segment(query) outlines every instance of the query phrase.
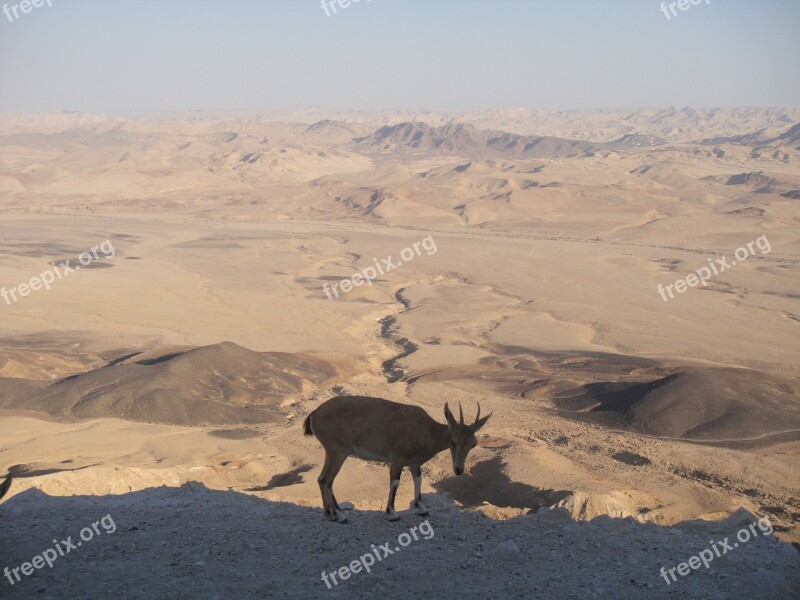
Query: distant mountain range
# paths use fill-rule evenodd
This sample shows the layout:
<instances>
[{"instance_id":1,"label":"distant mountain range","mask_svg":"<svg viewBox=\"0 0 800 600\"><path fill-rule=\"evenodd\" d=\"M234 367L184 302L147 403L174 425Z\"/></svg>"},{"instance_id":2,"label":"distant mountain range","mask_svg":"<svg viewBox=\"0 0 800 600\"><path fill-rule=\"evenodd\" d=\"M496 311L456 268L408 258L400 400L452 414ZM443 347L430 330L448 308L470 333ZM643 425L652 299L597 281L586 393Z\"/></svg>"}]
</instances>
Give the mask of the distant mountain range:
<instances>
[{"instance_id":1,"label":"distant mountain range","mask_svg":"<svg viewBox=\"0 0 800 600\"><path fill-rule=\"evenodd\" d=\"M457 153L479 158L502 156L518 158L529 158L590 156L603 148L604 144L574 140L568 140L545 136L526 136L495 130L480 130L470 124L454 123L438 127L428 125L424 123L402 123L397 125L382 127L369 136L355 140L360 148L366 147L378 151L411 151Z\"/></svg>"}]
</instances>

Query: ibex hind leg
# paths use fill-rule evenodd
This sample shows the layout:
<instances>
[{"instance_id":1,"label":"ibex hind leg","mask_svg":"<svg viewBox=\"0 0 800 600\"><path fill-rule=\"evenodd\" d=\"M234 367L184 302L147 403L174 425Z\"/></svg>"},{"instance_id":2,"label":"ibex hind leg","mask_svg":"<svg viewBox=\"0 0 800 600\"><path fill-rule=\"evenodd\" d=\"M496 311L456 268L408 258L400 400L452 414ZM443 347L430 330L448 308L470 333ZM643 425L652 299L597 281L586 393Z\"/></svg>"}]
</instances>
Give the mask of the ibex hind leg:
<instances>
[{"instance_id":1,"label":"ibex hind leg","mask_svg":"<svg viewBox=\"0 0 800 600\"><path fill-rule=\"evenodd\" d=\"M415 514L421 516L425 516L429 514L427 509L422 501L421 492L421 487L422 475L421 466L411 466L410 469L413 477L415 490L414 495L414 499L411 503L410 508L414 510Z\"/></svg>"},{"instance_id":2,"label":"ibex hind leg","mask_svg":"<svg viewBox=\"0 0 800 600\"><path fill-rule=\"evenodd\" d=\"M329 469L330 461L329 455L326 451L324 464L319 476L317 478L321 494L325 518L328 519L331 517L331 512L326 483L326 474Z\"/></svg>"},{"instance_id":3,"label":"ibex hind leg","mask_svg":"<svg viewBox=\"0 0 800 600\"><path fill-rule=\"evenodd\" d=\"M347 518L338 505L332 489L333 483L348 455L339 455L326 453L326 460L324 469L320 477L320 485L326 507L326 516L331 520L341 523L347 523Z\"/></svg>"}]
</instances>

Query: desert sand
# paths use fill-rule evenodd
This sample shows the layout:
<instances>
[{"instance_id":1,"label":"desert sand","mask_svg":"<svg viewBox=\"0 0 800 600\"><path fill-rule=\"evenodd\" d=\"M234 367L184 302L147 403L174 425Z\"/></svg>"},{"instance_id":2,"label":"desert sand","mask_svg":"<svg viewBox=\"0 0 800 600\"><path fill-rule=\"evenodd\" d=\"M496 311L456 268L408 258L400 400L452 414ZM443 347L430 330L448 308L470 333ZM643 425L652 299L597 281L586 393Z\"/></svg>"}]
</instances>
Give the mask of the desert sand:
<instances>
[{"instance_id":1,"label":"desert sand","mask_svg":"<svg viewBox=\"0 0 800 600\"><path fill-rule=\"evenodd\" d=\"M298 597L326 597L318 570L345 564L380 536L388 483L386 466L350 458L336 481L336 497L355 504L348 534L323 521L317 479L324 455L316 439L302 436L302 419L325 399L341 394L371 395L420 406L442 423L444 402L493 413L468 461L468 475L456 478L447 452L425 465L423 491L444 538L456 536L458 544L403 557L393 568L413 570L444 551L454 553L443 563L455 569L461 553L483 565L472 573L477 598L504 587L482 587L481 577L511 562L549 563L553 552L569 552L609 580L603 586L587 575L570 582L572 594L586 586L631 599L649 590L664 597L707 597L752 587L744 570L762 570L761 597L785 598L798 589L798 553L771 538L704 573L667 587L657 572L702 550L711 531L735 531L744 515L768 518L781 542L800 542L800 294L800 112L795 109L670 109L635 112L488 111L456 114L301 110L241 115L192 114L133 120L66 113L0 116L0 285L13 289L108 239L115 253L10 303L0 298L0 468L15 476L0 512L4 566L25 561L56 533L37 533L35 523L65 511L64 533L116 510L127 540L94 551L108 592L128 598L122 548L157 556L174 533L150 531L164 508L202 526L182 539L174 580L162 563L155 571L177 598L212 590L227 598L222 580L237 579L231 596L297 589ZM242 529L234 514L245 513L262 540L237 547L245 571L268 549L290 562L291 544L318 548L337 534L348 552L309 556L245 582L233 571L208 575L217 584L194 588L191 574L224 559L188 548L210 535L209 518ZM659 290L759 239L745 259L665 302ZM509 575L507 593L547 598L563 575L550 564L532 584L529 573ZM10 591L22 598L41 587L55 598L82 597L74 571L67 579L36 575ZM330 299L324 290L390 257L401 265ZM618 536L656 551L627 572L615 561L629 562ZM414 487L404 473L397 506L408 506ZM354 597L375 597L375 586L364 580L351 588ZM427 238L425 249L404 261L400 253ZM417 522L408 514L392 535Z\"/></svg>"}]
</instances>

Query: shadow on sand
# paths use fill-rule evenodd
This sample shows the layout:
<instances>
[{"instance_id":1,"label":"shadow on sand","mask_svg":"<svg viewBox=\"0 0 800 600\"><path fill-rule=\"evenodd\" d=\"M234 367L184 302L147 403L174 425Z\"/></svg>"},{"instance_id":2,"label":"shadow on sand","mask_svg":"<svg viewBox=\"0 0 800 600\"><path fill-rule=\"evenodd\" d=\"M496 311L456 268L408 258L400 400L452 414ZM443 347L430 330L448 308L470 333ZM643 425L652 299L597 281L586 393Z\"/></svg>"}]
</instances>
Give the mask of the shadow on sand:
<instances>
[{"instance_id":1,"label":"shadow on sand","mask_svg":"<svg viewBox=\"0 0 800 600\"><path fill-rule=\"evenodd\" d=\"M476 507L486 502L499 507L509 507L528 510L534 512L543 506L552 506L572 495L567 491L539 488L511 480L502 470L503 464L502 458L498 456L477 463L470 469L468 477L451 477L433 485L436 490L449 493L452 498L466 507Z\"/></svg>"},{"instance_id":2,"label":"shadow on sand","mask_svg":"<svg viewBox=\"0 0 800 600\"><path fill-rule=\"evenodd\" d=\"M425 518L402 512L400 522L386 522L381 511L352 511L348 526L324 521L321 508L299 506L234 491L211 490L194 481L178 487L159 487L118 495L57 497L30 488L0 503L0 569L10 569L0 580L0 598L110 599L131 599L360 598L487 598L497 596L527 598L589 598L600 580L606 595L619 598L672 597L675 589L681 598L718 596L780 598L800 582L800 555L762 535L722 561L667 586L659 574L661 566L671 567L698 553L736 524L691 524L670 528L605 517L586 523L575 522L561 510L496 522L477 512L459 510L441 494L424 495L431 513ZM479 464L467 489L463 477L443 482L440 487L471 506L482 501L533 508L562 494L506 481L496 459ZM49 550L52 557L61 548L51 567L44 563L25 576L19 568ZM321 577L349 565L356 568L329 589ZM358 566L360 557L380 555L366 572ZM431 536L423 536L420 525L427 520Z\"/></svg>"}]
</instances>

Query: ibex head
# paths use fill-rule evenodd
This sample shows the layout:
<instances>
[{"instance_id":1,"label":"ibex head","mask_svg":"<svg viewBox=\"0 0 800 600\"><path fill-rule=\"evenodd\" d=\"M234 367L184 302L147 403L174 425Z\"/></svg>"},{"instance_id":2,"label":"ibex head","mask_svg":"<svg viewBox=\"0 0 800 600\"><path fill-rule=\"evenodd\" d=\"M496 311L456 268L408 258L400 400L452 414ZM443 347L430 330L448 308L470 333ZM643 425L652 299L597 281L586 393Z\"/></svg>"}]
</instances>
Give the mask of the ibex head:
<instances>
[{"instance_id":1,"label":"ibex head","mask_svg":"<svg viewBox=\"0 0 800 600\"><path fill-rule=\"evenodd\" d=\"M460 419L457 422L446 402L444 411L450 436L450 451L452 456L455 475L463 475L465 463L469 453L477 444L476 434L486 423L492 415L490 414L482 418L480 416L480 406L478 402L478 410L475 422L471 425L465 424L464 419L463 410L459 402Z\"/></svg>"}]
</instances>

